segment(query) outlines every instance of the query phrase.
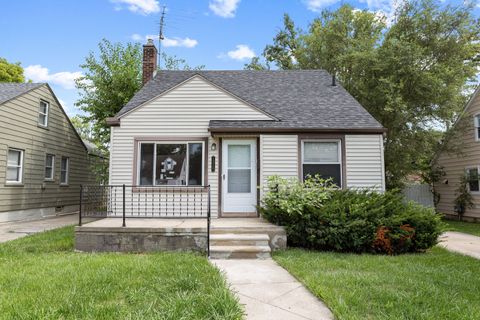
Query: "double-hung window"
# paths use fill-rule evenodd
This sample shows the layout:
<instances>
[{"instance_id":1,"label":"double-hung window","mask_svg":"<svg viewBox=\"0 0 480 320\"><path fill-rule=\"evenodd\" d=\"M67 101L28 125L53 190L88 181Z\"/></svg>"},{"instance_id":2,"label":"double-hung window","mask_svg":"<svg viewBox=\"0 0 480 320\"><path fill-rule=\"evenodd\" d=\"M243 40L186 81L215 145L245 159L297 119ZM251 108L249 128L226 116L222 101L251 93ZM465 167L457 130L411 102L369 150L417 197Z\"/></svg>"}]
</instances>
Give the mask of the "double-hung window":
<instances>
[{"instance_id":1,"label":"double-hung window","mask_svg":"<svg viewBox=\"0 0 480 320\"><path fill-rule=\"evenodd\" d=\"M23 167L23 163L24 151L22 150L9 148L7 156L7 163L6 184L18 184L22 183Z\"/></svg>"},{"instance_id":2,"label":"double-hung window","mask_svg":"<svg viewBox=\"0 0 480 320\"><path fill-rule=\"evenodd\" d=\"M137 184L143 186L199 186L203 184L204 168L204 142L200 141L186 142L143 142L139 143L139 150L137 167Z\"/></svg>"},{"instance_id":3,"label":"double-hung window","mask_svg":"<svg viewBox=\"0 0 480 320\"><path fill-rule=\"evenodd\" d=\"M49 108L49 103L48 103L44 101L40 101L39 112L38 124L43 127L47 127L48 126Z\"/></svg>"},{"instance_id":4,"label":"double-hung window","mask_svg":"<svg viewBox=\"0 0 480 320\"><path fill-rule=\"evenodd\" d=\"M324 179L331 179L340 189L342 186L341 140L302 140L302 174L303 180L309 177L319 175Z\"/></svg>"},{"instance_id":5,"label":"double-hung window","mask_svg":"<svg viewBox=\"0 0 480 320\"><path fill-rule=\"evenodd\" d=\"M54 178L54 172L55 156L52 154L46 154L45 161L45 167L44 176L45 180L53 180Z\"/></svg>"},{"instance_id":6,"label":"double-hung window","mask_svg":"<svg viewBox=\"0 0 480 320\"><path fill-rule=\"evenodd\" d=\"M473 167L471 168L467 168L466 171L467 178L469 191L472 192L480 192L479 172L478 167Z\"/></svg>"},{"instance_id":7,"label":"double-hung window","mask_svg":"<svg viewBox=\"0 0 480 320\"><path fill-rule=\"evenodd\" d=\"M69 174L69 158L67 157L62 157L61 159L60 178L60 184L64 185L68 184Z\"/></svg>"}]
</instances>

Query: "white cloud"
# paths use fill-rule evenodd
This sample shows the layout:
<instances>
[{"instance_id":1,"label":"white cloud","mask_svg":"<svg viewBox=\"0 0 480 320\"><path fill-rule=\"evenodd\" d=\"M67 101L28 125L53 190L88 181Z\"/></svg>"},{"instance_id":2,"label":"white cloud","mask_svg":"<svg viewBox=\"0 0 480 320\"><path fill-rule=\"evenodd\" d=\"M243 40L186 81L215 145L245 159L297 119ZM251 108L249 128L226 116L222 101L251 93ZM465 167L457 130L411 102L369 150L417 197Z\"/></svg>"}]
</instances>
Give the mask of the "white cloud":
<instances>
[{"instance_id":1,"label":"white cloud","mask_svg":"<svg viewBox=\"0 0 480 320\"><path fill-rule=\"evenodd\" d=\"M235 12L237 9L240 0L213 0L209 2L209 7L213 12L213 13L219 16L226 18L231 18L235 16Z\"/></svg>"},{"instance_id":2,"label":"white cloud","mask_svg":"<svg viewBox=\"0 0 480 320\"><path fill-rule=\"evenodd\" d=\"M40 65L29 65L24 70L24 74L26 78L31 80L34 82L47 82L51 83L56 84L66 89L75 89L75 79L82 76L82 72L66 72L50 73L48 68L44 67Z\"/></svg>"},{"instance_id":3,"label":"white cloud","mask_svg":"<svg viewBox=\"0 0 480 320\"><path fill-rule=\"evenodd\" d=\"M338 0L307 0L303 2L307 3L306 4L308 9L315 12L319 12L324 8L331 5L336 3L340 1Z\"/></svg>"},{"instance_id":4,"label":"white cloud","mask_svg":"<svg viewBox=\"0 0 480 320\"><path fill-rule=\"evenodd\" d=\"M156 13L160 11L160 6L158 0L111 0L111 2L115 4L115 10L121 10L125 4L129 11L146 15L152 13Z\"/></svg>"},{"instance_id":5,"label":"white cloud","mask_svg":"<svg viewBox=\"0 0 480 320\"><path fill-rule=\"evenodd\" d=\"M162 46L167 47L178 47L193 48L198 45L198 41L194 39L187 37L186 38L174 37L173 38L165 37L162 41ZM132 34L131 39L138 42L146 41L148 39L152 39L156 41L158 40L158 35L147 35L143 36L139 34Z\"/></svg>"},{"instance_id":6,"label":"white cloud","mask_svg":"<svg viewBox=\"0 0 480 320\"><path fill-rule=\"evenodd\" d=\"M246 45L242 44L236 45L236 49L231 51L227 52L227 56L232 59L242 61L240 60L250 59L256 56L255 52L250 48Z\"/></svg>"},{"instance_id":7,"label":"white cloud","mask_svg":"<svg viewBox=\"0 0 480 320\"><path fill-rule=\"evenodd\" d=\"M191 48L195 47L198 43L198 41L194 39L192 39L188 37L182 39L177 37L171 38L165 37L164 41L163 39L162 41L162 45L166 47L180 47Z\"/></svg>"}]
</instances>

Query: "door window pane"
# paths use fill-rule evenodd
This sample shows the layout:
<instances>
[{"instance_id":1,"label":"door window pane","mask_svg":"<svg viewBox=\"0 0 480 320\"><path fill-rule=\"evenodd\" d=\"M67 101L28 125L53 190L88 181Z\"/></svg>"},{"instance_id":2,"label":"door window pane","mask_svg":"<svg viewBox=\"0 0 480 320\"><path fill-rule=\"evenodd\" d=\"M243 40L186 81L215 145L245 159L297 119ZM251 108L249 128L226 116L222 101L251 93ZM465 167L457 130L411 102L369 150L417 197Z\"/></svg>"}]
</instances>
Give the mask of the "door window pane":
<instances>
[{"instance_id":1,"label":"door window pane","mask_svg":"<svg viewBox=\"0 0 480 320\"><path fill-rule=\"evenodd\" d=\"M228 169L228 193L251 193L251 169Z\"/></svg>"},{"instance_id":2,"label":"door window pane","mask_svg":"<svg viewBox=\"0 0 480 320\"><path fill-rule=\"evenodd\" d=\"M250 168L251 164L251 145L228 145L228 168Z\"/></svg>"},{"instance_id":3,"label":"door window pane","mask_svg":"<svg viewBox=\"0 0 480 320\"><path fill-rule=\"evenodd\" d=\"M202 143L191 143L187 146L189 146L189 178L188 185L202 185L202 164L203 160L202 149Z\"/></svg>"},{"instance_id":4,"label":"door window pane","mask_svg":"<svg viewBox=\"0 0 480 320\"><path fill-rule=\"evenodd\" d=\"M304 162L307 163L337 162L339 162L338 153L338 142L304 142Z\"/></svg>"},{"instance_id":5,"label":"door window pane","mask_svg":"<svg viewBox=\"0 0 480 320\"><path fill-rule=\"evenodd\" d=\"M187 144L156 144L156 185L186 185L187 171L187 163L186 159L187 151Z\"/></svg>"},{"instance_id":6,"label":"door window pane","mask_svg":"<svg viewBox=\"0 0 480 320\"><path fill-rule=\"evenodd\" d=\"M141 144L140 161L140 174L139 185L153 185L153 168L154 148L154 144Z\"/></svg>"}]
</instances>

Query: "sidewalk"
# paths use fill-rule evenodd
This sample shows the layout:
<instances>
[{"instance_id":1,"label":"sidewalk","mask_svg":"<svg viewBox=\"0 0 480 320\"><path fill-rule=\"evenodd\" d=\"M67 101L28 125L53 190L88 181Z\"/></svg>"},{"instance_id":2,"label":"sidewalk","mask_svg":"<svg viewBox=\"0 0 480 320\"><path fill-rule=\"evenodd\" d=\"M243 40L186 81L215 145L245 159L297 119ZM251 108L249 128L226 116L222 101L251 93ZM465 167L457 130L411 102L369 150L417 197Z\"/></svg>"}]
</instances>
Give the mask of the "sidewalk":
<instances>
[{"instance_id":1,"label":"sidewalk","mask_svg":"<svg viewBox=\"0 0 480 320\"><path fill-rule=\"evenodd\" d=\"M224 272L232 289L238 296L241 304L245 305L245 309L247 314L247 319L253 319L257 320L266 319L298 320L313 319L319 320L326 319L333 319L333 315L326 305L314 296L300 283L284 269L279 266L275 261L270 259L266 260L211 260L211 262Z\"/></svg>"},{"instance_id":2,"label":"sidewalk","mask_svg":"<svg viewBox=\"0 0 480 320\"><path fill-rule=\"evenodd\" d=\"M458 232L449 231L444 233L440 237L440 241L438 245L447 249L447 250L459 253L470 256L475 258L480 259L480 237L464 233Z\"/></svg>"},{"instance_id":3,"label":"sidewalk","mask_svg":"<svg viewBox=\"0 0 480 320\"><path fill-rule=\"evenodd\" d=\"M16 239L31 234L40 232L78 223L78 214L69 214L71 215L66 215L48 218L37 220L30 220L0 223L0 243L3 242Z\"/></svg>"}]
</instances>

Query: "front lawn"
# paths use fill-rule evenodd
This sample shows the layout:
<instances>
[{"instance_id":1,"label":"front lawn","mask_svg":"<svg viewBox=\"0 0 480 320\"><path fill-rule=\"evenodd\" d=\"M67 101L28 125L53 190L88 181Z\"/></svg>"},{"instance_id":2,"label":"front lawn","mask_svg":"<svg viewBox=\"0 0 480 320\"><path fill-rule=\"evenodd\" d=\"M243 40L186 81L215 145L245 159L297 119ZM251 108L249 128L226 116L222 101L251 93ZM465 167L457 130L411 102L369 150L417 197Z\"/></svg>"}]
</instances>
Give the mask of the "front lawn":
<instances>
[{"instance_id":1,"label":"front lawn","mask_svg":"<svg viewBox=\"0 0 480 320\"><path fill-rule=\"evenodd\" d=\"M67 227L0 244L0 319L241 319L242 311L237 301L229 291L223 278L218 270L209 264L206 258L197 254L188 253L126 254L97 254L77 253L73 252L73 227Z\"/></svg>"},{"instance_id":2,"label":"front lawn","mask_svg":"<svg viewBox=\"0 0 480 320\"><path fill-rule=\"evenodd\" d=\"M448 231L454 231L466 233L471 234L476 236L480 236L480 223L476 223L460 221L450 220L444 220L444 221L447 226L445 230Z\"/></svg>"},{"instance_id":3,"label":"front lawn","mask_svg":"<svg viewBox=\"0 0 480 320\"><path fill-rule=\"evenodd\" d=\"M408 254L396 256L374 255L365 254L361 255L337 253L316 252L299 249L292 249L274 253L274 259L307 286L312 292L323 300L330 307L337 319L480 319L480 261L466 256L451 253L437 246L423 254Z\"/></svg>"}]
</instances>

